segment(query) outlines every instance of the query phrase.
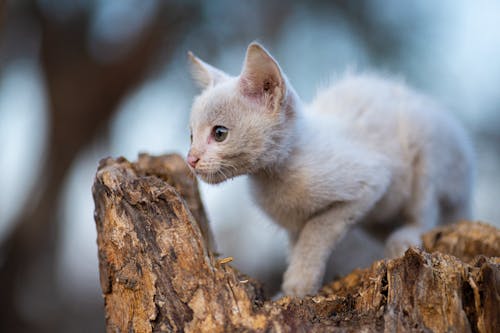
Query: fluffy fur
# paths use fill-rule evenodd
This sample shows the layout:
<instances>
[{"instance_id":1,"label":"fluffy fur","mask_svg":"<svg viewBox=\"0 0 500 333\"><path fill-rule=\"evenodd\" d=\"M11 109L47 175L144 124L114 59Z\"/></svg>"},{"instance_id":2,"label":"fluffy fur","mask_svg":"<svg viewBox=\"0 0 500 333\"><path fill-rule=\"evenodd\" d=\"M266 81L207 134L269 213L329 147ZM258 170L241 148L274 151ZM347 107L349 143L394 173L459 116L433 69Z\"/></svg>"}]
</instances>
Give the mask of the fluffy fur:
<instances>
[{"instance_id":1,"label":"fluffy fur","mask_svg":"<svg viewBox=\"0 0 500 333\"><path fill-rule=\"evenodd\" d=\"M194 77L204 90L194 100L190 121L192 143L188 158L196 174L208 183L217 183L242 174L249 174L255 199L265 212L288 232L291 251L281 290L287 295L302 296L315 293L321 284L327 260L334 247L352 224L359 223L376 235L387 236L386 249L389 256L399 256L409 245L420 245L420 233L440 222L450 222L470 217L470 195L472 183L472 150L463 130L453 119L430 100L414 92L401 83L369 75L348 76L320 92L310 105L304 106L277 63L262 46L253 42L248 48L241 75L233 77L208 65L190 54ZM228 128L227 138L221 142L214 141L214 125Z\"/></svg>"}]
</instances>

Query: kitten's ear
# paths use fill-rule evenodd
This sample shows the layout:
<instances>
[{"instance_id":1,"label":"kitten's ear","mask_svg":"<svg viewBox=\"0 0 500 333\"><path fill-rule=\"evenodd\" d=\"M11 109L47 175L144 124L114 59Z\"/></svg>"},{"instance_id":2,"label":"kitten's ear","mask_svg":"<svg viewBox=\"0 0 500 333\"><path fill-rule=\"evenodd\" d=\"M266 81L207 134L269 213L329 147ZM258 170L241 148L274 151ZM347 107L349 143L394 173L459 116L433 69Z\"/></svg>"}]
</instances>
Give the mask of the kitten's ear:
<instances>
[{"instance_id":1,"label":"kitten's ear","mask_svg":"<svg viewBox=\"0 0 500 333\"><path fill-rule=\"evenodd\" d=\"M204 89L210 86L213 86L227 79L228 75L222 71L204 62L193 54L191 51L188 51L188 56L190 63L190 67L192 75L197 84L203 89Z\"/></svg>"},{"instance_id":2,"label":"kitten's ear","mask_svg":"<svg viewBox=\"0 0 500 333\"><path fill-rule=\"evenodd\" d=\"M272 57L260 44L253 42L248 47L244 64L240 79L240 88L243 95L254 98L267 103L270 102L274 109L281 102L284 97L286 92L285 81L280 68L277 62Z\"/></svg>"}]
</instances>

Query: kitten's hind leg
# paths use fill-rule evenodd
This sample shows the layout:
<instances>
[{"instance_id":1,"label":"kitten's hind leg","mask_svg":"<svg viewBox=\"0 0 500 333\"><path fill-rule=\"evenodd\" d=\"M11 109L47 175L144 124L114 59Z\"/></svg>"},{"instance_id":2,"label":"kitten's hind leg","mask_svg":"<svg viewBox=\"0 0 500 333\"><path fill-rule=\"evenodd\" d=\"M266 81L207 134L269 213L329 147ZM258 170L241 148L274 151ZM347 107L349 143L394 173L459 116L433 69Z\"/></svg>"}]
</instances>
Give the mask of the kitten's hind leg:
<instances>
[{"instance_id":1,"label":"kitten's hind leg","mask_svg":"<svg viewBox=\"0 0 500 333\"><path fill-rule=\"evenodd\" d=\"M421 246L421 235L426 231L437 225L439 218L439 203L433 183L429 179L423 175L425 173L420 170L420 173L415 175L416 176L413 190L413 194L405 210L405 215L407 219L406 223L401 227L397 229L390 235L386 241L385 253L387 257L392 258L398 257L404 254L407 249L412 246Z\"/></svg>"},{"instance_id":2,"label":"kitten's hind leg","mask_svg":"<svg viewBox=\"0 0 500 333\"><path fill-rule=\"evenodd\" d=\"M396 258L402 256L406 250L410 247L415 246L421 246L421 241L420 237L423 231L423 230L419 225L413 224L408 224L398 229L391 234L386 241L385 252L386 257L391 258Z\"/></svg>"}]
</instances>

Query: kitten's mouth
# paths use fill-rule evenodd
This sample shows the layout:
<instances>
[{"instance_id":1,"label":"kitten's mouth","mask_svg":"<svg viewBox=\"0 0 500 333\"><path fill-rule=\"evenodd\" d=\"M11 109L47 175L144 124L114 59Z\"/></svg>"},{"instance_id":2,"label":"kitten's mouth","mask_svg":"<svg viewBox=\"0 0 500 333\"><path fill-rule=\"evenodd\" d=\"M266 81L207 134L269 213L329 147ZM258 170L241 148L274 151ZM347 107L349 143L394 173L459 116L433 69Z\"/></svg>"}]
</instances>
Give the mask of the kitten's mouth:
<instances>
[{"instance_id":1,"label":"kitten's mouth","mask_svg":"<svg viewBox=\"0 0 500 333\"><path fill-rule=\"evenodd\" d=\"M223 172L219 170L213 171L205 171L197 169L195 169L195 172L199 177L201 179L205 182L211 184L218 184L222 182L232 177L230 177L226 176Z\"/></svg>"}]
</instances>

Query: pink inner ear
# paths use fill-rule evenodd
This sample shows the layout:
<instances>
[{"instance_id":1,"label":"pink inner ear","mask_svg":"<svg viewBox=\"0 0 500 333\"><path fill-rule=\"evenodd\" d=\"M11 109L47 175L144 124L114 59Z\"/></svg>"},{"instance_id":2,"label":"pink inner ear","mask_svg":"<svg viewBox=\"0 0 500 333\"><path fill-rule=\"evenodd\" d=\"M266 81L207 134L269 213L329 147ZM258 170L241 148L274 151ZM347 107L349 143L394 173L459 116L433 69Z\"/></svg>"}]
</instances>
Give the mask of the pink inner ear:
<instances>
[{"instance_id":1,"label":"pink inner ear","mask_svg":"<svg viewBox=\"0 0 500 333\"><path fill-rule=\"evenodd\" d=\"M263 90L258 87L255 81L251 79L246 77L242 77L240 80L240 87L242 95L252 99L258 100L262 99L263 95Z\"/></svg>"},{"instance_id":2,"label":"pink inner ear","mask_svg":"<svg viewBox=\"0 0 500 333\"><path fill-rule=\"evenodd\" d=\"M271 101L274 93L275 88L279 85L271 77L266 78L252 77L245 76L240 78L240 85L241 93L245 96L249 98L258 102L267 102Z\"/></svg>"}]
</instances>

